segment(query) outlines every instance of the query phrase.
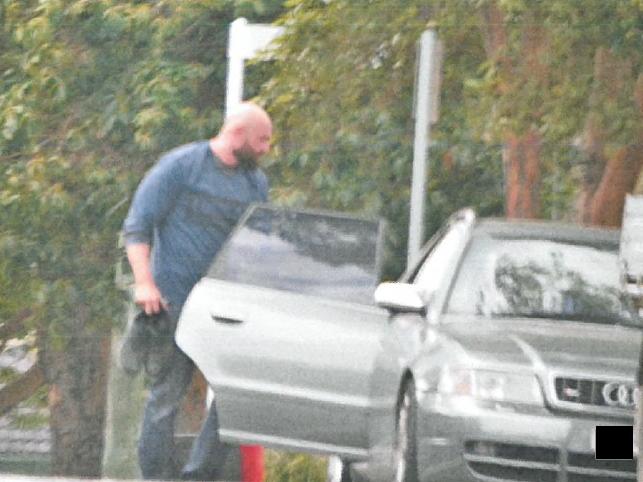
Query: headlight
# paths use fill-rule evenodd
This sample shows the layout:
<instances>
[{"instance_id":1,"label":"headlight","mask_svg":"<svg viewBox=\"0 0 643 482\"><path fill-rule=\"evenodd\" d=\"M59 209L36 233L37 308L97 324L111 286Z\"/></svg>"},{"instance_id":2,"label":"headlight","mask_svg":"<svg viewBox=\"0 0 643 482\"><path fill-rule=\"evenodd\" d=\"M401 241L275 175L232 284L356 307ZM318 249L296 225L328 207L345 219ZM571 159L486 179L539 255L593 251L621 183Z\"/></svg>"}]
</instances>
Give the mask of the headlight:
<instances>
[{"instance_id":1,"label":"headlight","mask_svg":"<svg viewBox=\"0 0 643 482\"><path fill-rule=\"evenodd\" d=\"M543 399L541 390L535 375L527 374L519 374L492 370L470 369L446 367L442 370L437 392L444 394L466 396L481 400L487 400L500 402L521 403L535 405L543 405Z\"/></svg>"}]
</instances>

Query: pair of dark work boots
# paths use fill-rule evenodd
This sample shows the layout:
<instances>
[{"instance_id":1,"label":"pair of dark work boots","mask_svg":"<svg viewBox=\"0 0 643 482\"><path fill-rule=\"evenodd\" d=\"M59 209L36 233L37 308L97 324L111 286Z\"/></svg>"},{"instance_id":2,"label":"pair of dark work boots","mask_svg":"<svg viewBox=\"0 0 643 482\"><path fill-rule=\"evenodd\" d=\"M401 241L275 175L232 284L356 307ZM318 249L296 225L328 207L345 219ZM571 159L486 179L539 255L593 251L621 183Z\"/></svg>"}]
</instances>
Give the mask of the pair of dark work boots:
<instances>
[{"instance_id":1,"label":"pair of dark work boots","mask_svg":"<svg viewBox=\"0 0 643 482\"><path fill-rule=\"evenodd\" d=\"M160 374L171 360L174 349L174 324L166 311L149 315L142 311L129 321L120 350L120 365L126 373L133 376L143 369L148 376L155 378Z\"/></svg>"}]
</instances>

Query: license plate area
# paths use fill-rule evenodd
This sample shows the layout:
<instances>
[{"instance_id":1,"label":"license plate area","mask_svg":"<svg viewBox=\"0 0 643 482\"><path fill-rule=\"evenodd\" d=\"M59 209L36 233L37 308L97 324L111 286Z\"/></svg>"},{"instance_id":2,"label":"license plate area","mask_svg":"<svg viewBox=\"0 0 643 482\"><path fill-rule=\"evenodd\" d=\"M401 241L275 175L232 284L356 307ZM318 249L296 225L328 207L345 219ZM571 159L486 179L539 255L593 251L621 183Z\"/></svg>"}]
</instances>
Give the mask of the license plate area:
<instances>
[{"instance_id":1,"label":"license plate area","mask_svg":"<svg viewBox=\"0 0 643 482\"><path fill-rule=\"evenodd\" d=\"M625 425L621 426L614 426L610 425L600 426L594 426L590 434L590 444L592 452L596 459L631 459L638 456L638 428L636 423L634 427ZM629 440L630 436L632 445L632 454L628 453ZM596 439L600 436L600 441ZM606 457L605 454L611 454ZM598 447L599 453L596 452Z\"/></svg>"}]
</instances>

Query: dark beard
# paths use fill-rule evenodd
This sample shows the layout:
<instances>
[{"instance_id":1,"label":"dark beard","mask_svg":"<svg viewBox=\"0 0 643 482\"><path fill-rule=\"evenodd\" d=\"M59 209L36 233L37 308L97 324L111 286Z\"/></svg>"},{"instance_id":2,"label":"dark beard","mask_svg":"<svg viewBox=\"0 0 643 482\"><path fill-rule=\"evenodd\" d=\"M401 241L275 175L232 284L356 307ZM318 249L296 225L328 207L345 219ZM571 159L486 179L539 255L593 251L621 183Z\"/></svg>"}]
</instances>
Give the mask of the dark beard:
<instances>
[{"instance_id":1,"label":"dark beard","mask_svg":"<svg viewBox=\"0 0 643 482\"><path fill-rule=\"evenodd\" d=\"M255 170L258 166L258 161L257 156L250 152L245 151L242 149L238 149L233 152L238 162L240 167L247 170Z\"/></svg>"}]
</instances>

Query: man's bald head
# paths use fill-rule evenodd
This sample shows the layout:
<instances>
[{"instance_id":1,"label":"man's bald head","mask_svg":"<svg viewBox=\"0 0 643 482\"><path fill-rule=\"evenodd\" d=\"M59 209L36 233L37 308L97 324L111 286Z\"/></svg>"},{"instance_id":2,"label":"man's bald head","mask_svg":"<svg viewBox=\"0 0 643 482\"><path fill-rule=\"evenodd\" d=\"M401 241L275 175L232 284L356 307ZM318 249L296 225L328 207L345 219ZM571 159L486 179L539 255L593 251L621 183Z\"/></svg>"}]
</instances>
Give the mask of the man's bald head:
<instances>
[{"instance_id":1,"label":"man's bald head","mask_svg":"<svg viewBox=\"0 0 643 482\"><path fill-rule=\"evenodd\" d=\"M221 133L237 128L250 128L252 129L260 125L272 127L272 123L270 118L266 111L258 105L251 102L243 102L234 107L226 117Z\"/></svg>"},{"instance_id":2,"label":"man's bald head","mask_svg":"<svg viewBox=\"0 0 643 482\"><path fill-rule=\"evenodd\" d=\"M272 123L270 117L264 109L251 102L243 102L234 108L227 116L218 136L218 144L231 152L239 165L249 169L257 168L258 159L269 151L272 134Z\"/></svg>"}]
</instances>

